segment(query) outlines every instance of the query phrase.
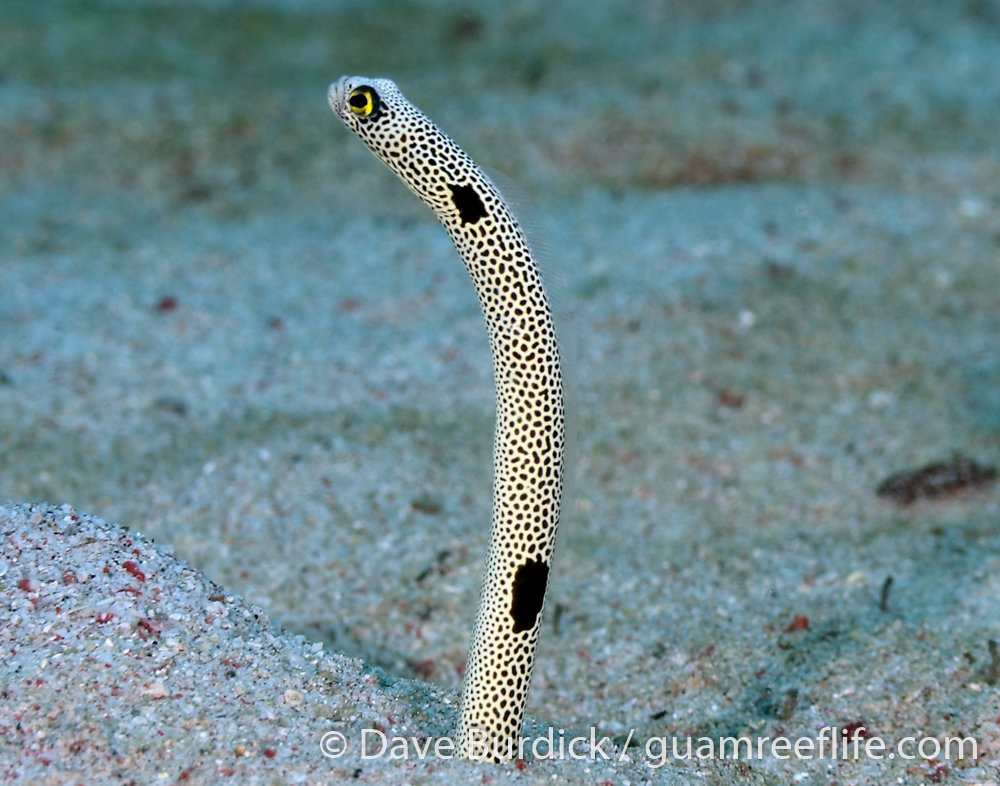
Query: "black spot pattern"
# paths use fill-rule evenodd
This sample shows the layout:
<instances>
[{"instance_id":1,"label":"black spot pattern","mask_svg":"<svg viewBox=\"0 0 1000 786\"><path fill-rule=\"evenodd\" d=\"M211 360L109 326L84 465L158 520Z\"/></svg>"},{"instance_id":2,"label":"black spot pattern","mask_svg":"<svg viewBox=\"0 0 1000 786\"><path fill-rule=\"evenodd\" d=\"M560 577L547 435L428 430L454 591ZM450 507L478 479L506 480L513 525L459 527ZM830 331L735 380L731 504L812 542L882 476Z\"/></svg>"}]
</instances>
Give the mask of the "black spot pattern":
<instances>
[{"instance_id":1,"label":"black spot pattern","mask_svg":"<svg viewBox=\"0 0 1000 786\"><path fill-rule=\"evenodd\" d=\"M538 621L538 616L542 610L547 583L549 568L548 564L540 560L529 560L517 569L514 579L510 614L514 621L513 633L520 633L535 627Z\"/></svg>"},{"instance_id":2,"label":"black spot pattern","mask_svg":"<svg viewBox=\"0 0 1000 786\"><path fill-rule=\"evenodd\" d=\"M344 77L330 89L330 105L345 124L437 214L456 246L473 281L483 311L491 347L497 391L497 421L494 450L493 517L481 601L469 654L457 743L461 754L496 761L516 755L531 674L561 501L564 441L563 386L554 327L542 280L523 233L495 187L463 150L406 100L391 80ZM379 93L381 114L378 119L358 117L345 104L346 96L359 85L368 85Z\"/></svg>"},{"instance_id":3,"label":"black spot pattern","mask_svg":"<svg viewBox=\"0 0 1000 786\"><path fill-rule=\"evenodd\" d=\"M462 186L449 184L449 188L452 193L452 200L458 210L461 221L463 226L476 223L478 220L487 216L485 206L473 186L467 185Z\"/></svg>"}]
</instances>

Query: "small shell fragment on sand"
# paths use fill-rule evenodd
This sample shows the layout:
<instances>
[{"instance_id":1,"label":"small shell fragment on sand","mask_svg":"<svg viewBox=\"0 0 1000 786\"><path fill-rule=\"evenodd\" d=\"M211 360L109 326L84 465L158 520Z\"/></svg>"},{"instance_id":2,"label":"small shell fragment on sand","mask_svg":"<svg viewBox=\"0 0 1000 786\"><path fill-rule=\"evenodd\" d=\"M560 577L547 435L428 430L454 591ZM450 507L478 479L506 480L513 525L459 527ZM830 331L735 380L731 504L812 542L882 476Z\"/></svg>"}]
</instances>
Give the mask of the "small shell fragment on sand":
<instances>
[{"instance_id":1,"label":"small shell fragment on sand","mask_svg":"<svg viewBox=\"0 0 1000 786\"><path fill-rule=\"evenodd\" d=\"M998 475L996 467L978 464L967 457L955 453L948 460L931 463L917 469L905 470L891 475L879 484L876 490L877 496L890 498L899 505L907 506L921 499L938 500L955 496L965 491L977 488L995 481Z\"/></svg>"}]
</instances>

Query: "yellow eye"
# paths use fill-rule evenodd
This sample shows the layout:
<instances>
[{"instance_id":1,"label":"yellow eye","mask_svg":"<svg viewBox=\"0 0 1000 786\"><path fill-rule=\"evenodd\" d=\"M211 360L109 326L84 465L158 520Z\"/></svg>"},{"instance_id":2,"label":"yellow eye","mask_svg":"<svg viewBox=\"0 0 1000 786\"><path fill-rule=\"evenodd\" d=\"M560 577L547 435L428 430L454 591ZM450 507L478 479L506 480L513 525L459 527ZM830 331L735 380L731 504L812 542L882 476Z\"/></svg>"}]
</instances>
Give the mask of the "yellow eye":
<instances>
[{"instance_id":1,"label":"yellow eye","mask_svg":"<svg viewBox=\"0 0 1000 786\"><path fill-rule=\"evenodd\" d=\"M348 99L347 103L353 113L362 117L369 117L378 113L380 106L380 100L378 94L373 88L366 86L361 86L352 91Z\"/></svg>"}]
</instances>

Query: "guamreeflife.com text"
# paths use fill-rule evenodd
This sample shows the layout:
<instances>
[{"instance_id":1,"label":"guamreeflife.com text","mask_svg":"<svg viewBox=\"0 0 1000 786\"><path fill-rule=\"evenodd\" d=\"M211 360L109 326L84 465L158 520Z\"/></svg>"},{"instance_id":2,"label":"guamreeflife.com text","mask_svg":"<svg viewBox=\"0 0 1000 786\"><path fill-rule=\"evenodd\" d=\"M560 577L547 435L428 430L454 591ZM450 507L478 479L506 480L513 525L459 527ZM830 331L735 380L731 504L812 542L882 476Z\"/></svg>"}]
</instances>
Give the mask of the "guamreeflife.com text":
<instances>
[{"instance_id":1,"label":"guamreeflife.com text","mask_svg":"<svg viewBox=\"0 0 1000 786\"><path fill-rule=\"evenodd\" d=\"M378 729L364 729L356 741L362 759L422 760L427 759L475 758L524 759L529 755L537 759L628 760L635 756L644 757L647 767L659 769L673 760L682 761L778 759L877 760L975 760L979 754L977 740L972 737L924 737L906 736L890 744L878 736L867 736L864 728L842 729L830 726L821 728L815 737L707 737L678 737L654 736L639 740L632 729L619 746L592 728L586 736L569 736L564 729L549 728L548 733L537 737L522 737L507 750L493 751L487 746L485 733L470 730L466 751L459 751L454 741L449 737L429 738L391 736ZM321 753L329 758L340 758L353 745L342 732L326 732L320 742Z\"/></svg>"}]
</instances>

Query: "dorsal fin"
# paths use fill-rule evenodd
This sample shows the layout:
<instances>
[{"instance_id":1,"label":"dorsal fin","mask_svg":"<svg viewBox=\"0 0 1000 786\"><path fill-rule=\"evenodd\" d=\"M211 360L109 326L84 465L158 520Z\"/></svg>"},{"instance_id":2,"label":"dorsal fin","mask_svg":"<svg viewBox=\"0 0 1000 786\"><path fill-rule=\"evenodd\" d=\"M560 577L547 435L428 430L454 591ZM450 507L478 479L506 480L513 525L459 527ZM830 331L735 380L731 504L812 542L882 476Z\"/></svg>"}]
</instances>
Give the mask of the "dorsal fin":
<instances>
[{"instance_id":1,"label":"dorsal fin","mask_svg":"<svg viewBox=\"0 0 1000 786\"><path fill-rule=\"evenodd\" d=\"M570 301L570 292L565 268L557 260L552 241L539 212L525 192L510 178L493 168L479 166L498 191L523 232L528 243L532 256L539 268L547 297L553 313L563 379L565 418L565 442L561 521L566 521L570 504L574 498L576 471L579 455L579 401L576 357L577 353L576 327Z\"/></svg>"}]
</instances>

